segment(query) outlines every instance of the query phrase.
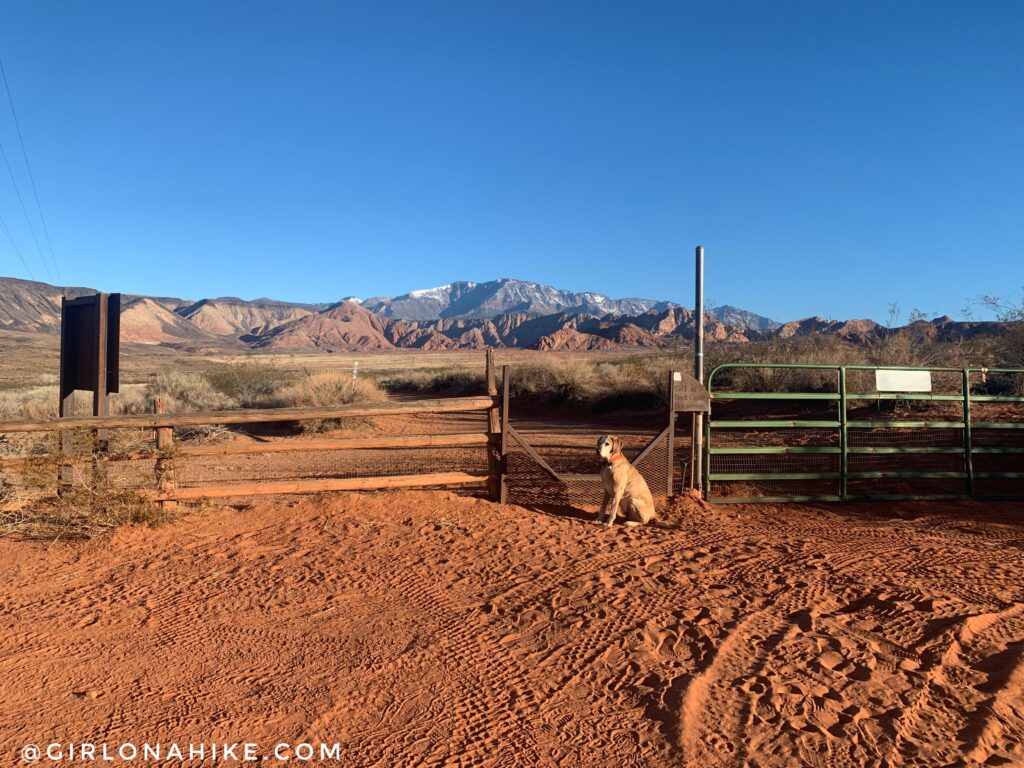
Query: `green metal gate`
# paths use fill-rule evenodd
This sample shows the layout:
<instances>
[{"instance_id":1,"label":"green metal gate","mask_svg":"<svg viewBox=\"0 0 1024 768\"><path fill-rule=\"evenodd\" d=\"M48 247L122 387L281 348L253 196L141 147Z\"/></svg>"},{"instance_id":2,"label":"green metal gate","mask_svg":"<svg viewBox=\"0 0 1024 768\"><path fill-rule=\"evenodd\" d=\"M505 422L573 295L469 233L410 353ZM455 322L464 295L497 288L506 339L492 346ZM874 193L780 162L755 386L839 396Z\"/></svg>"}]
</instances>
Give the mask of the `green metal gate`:
<instances>
[{"instance_id":1,"label":"green metal gate","mask_svg":"<svg viewBox=\"0 0 1024 768\"><path fill-rule=\"evenodd\" d=\"M991 498L1024 498L1024 369L942 368L784 364L727 364L716 367L707 377L712 409L705 428L704 486L709 500L719 502L761 502ZM913 391L892 391L904 386Z\"/></svg>"}]
</instances>

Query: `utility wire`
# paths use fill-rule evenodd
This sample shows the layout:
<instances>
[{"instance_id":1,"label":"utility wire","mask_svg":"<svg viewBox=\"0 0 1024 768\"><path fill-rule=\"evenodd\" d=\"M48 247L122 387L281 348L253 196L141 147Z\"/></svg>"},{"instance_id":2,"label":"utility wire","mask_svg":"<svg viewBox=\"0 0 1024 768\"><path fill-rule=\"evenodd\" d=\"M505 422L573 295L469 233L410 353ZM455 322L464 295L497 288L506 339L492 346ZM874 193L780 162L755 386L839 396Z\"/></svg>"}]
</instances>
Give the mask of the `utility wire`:
<instances>
[{"instance_id":1,"label":"utility wire","mask_svg":"<svg viewBox=\"0 0 1024 768\"><path fill-rule=\"evenodd\" d=\"M35 277L16 242L4 218L0 214L0 229L3 229L13 249L24 267L30 278L35 281Z\"/></svg>"},{"instance_id":2,"label":"utility wire","mask_svg":"<svg viewBox=\"0 0 1024 768\"><path fill-rule=\"evenodd\" d=\"M3 146L0 142L0 155L6 167L19 202L38 252L40 260L46 272L51 279L53 278L50 268L46 261L34 227L26 207L17 181Z\"/></svg>"},{"instance_id":3,"label":"utility wire","mask_svg":"<svg viewBox=\"0 0 1024 768\"><path fill-rule=\"evenodd\" d=\"M3 65L2 58L0 58L0 77L3 81L18 137L21 150L32 188L34 198L51 259L57 279L60 280L60 272L50 236L47 223L39 197L37 187L31 167L19 120L15 108L11 91ZM35 233L33 229L33 238L35 238Z\"/></svg>"}]
</instances>

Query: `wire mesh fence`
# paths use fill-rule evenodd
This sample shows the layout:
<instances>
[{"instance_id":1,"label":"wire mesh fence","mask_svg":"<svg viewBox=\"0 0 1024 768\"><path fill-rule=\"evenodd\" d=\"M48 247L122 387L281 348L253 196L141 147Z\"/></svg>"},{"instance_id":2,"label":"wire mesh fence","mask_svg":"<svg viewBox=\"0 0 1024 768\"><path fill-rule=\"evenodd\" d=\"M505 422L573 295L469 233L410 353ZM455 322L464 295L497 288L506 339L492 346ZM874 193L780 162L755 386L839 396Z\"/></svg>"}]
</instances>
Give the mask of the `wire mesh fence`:
<instances>
[{"instance_id":1,"label":"wire mesh fence","mask_svg":"<svg viewBox=\"0 0 1024 768\"><path fill-rule=\"evenodd\" d=\"M159 449L153 428L85 429L0 435L0 492L6 498L56 492L60 481L98 487L103 484L152 494L165 490L168 461L173 461L175 487L185 489L246 482L368 480L440 474L455 469L472 479L504 472L509 502L589 507L602 501L596 441L601 434L615 433L656 497L684 490L694 467L689 419L681 418L668 430L664 414L617 415L596 424L586 418L553 420L549 414L508 421L516 427L506 436L504 456L489 429L486 408L497 405L495 400L438 412L406 410L344 421L342 433L305 434L295 425L175 426L174 450ZM709 378L713 407L706 434L703 484L712 500L963 496L1024 497L1024 369L929 369L929 392L888 392L879 387L878 369L860 366L745 366L733 364L717 368ZM401 436L401 443L365 443L384 436ZM350 443L329 445L339 434Z\"/></svg>"},{"instance_id":2,"label":"wire mesh fence","mask_svg":"<svg viewBox=\"0 0 1024 768\"><path fill-rule=\"evenodd\" d=\"M200 456L178 455L175 460L176 477L179 487L196 487L206 484L229 482L290 480L328 478L368 478L426 474L446 471L454 467L467 472L487 472L488 460L484 447L455 447L350 449L346 450L313 450L283 453L265 453L223 456Z\"/></svg>"},{"instance_id":3,"label":"wire mesh fence","mask_svg":"<svg viewBox=\"0 0 1024 768\"><path fill-rule=\"evenodd\" d=\"M265 411L233 411L226 415L235 422L228 426L216 426L211 414L197 415L201 429L187 423L191 417L178 413L98 418L100 428L90 428L97 419L58 429L47 423L12 422L0 443L0 512L16 512L41 501L87 492L92 499L134 492L142 499L162 501L232 495L243 496L275 491L293 492L383 487L435 487L456 485L472 493L483 493L497 477L500 461L498 435L491 431L487 409L498 405L494 397L451 399L435 410L437 401L426 401L420 410L406 402L395 408L402 416L381 414L342 421L343 430L322 434L303 433L302 422L273 420ZM143 420L145 429L122 426Z\"/></svg>"},{"instance_id":4,"label":"wire mesh fence","mask_svg":"<svg viewBox=\"0 0 1024 768\"><path fill-rule=\"evenodd\" d=\"M824 499L972 497L1024 497L1024 369L904 369L870 366L743 365L727 363L708 376L713 408L707 434L706 482L710 499L724 501L773 498L779 500L813 497Z\"/></svg>"},{"instance_id":5,"label":"wire mesh fence","mask_svg":"<svg viewBox=\"0 0 1024 768\"><path fill-rule=\"evenodd\" d=\"M668 496L670 473L675 483L675 469L670 469L670 440L668 430L659 431L621 424L613 430L590 424L554 424L535 421L528 424L520 424L512 430L506 441L505 481L508 501L525 506L576 508L601 505L603 489L599 473L600 460L596 452L597 439L610 431L623 439L625 455L643 476L656 499ZM681 454L673 450L672 457Z\"/></svg>"}]
</instances>

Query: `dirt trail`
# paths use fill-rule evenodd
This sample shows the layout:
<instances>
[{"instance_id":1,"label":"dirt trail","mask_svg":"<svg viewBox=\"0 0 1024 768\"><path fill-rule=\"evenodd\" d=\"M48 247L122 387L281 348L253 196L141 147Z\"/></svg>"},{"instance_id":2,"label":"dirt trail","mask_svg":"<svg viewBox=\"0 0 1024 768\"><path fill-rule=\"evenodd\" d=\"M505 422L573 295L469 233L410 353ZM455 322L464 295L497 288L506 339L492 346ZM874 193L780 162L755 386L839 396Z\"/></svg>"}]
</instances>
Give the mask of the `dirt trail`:
<instances>
[{"instance_id":1,"label":"dirt trail","mask_svg":"<svg viewBox=\"0 0 1024 768\"><path fill-rule=\"evenodd\" d=\"M64 545L0 542L3 576L0 611L0 765L18 765L23 743L221 741L341 743L341 760L305 764L360 766L907 766L1024 764L1024 505L931 504L709 508L687 499L667 512L682 529L604 529L569 514L543 514L436 491L262 501L250 507L210 509L158 530L124 530L107 542ZM212 765L214 761L167 761L159 765Z\"/></svg>"}]
</instances>

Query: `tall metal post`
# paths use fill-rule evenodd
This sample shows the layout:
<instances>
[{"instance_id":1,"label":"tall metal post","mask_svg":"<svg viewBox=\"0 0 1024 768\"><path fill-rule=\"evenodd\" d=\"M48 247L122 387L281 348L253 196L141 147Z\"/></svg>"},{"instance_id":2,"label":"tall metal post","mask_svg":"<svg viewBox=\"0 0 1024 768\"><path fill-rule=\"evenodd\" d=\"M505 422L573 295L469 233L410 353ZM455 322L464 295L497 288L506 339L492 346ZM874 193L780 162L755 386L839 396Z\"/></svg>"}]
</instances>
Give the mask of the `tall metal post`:
<instances>
[{"instance_id":1,"label":"tall metal post","mask_svg":"<svg viewBox=\"0 0 1024 768\"><path fill-rule=\"evenodd\" d=\"M500 479L499 502L504 505L507 501L507 486L506 481L508 470L508 444L510 424L509 406L510 398L510 368L506 365L502 365L502 399L500 419L501 433L500 451L501 455L500 462L501 472Z\"/></svg>"},{"instance_id":2,"label":"tall metal post","mask_svg":"<svg viewBox=\"0 0 1024 768\"><path fill-rule=\"evenodd\" d=\"M501 501L502 473L501 463L503 459L500 447L497 443L502 433L501 420L504 416L499 405L495 403L487 412L488 423L487 428L489 440L487 447L488 465L488 496L493 501ZM487 395L497 398L498 393L493 349L487 349L485 355L485 384Z\"/></svg>"},{"instance_id":3,"label":"tall metal post","mask_svg":"<svg viewBox=\"0 0 1024 768\"><path fill-rule=\"evenodd\" d=\"M695 253L695 305L694 376L703 386L704 380L704 246L697 246ZM697 491L703 491L703 473L702 469L703 455L703 414L695 413L692 436L693 444L693 460L692 481Z\"/></svg>"},{"instance_id":4,"label":"tall metal post","mask_svg":"<svg viewBox=\"0 0 1024 768\"><path fill-rule=\"evenodd\" d=\"M74 482L74 467L70 458L72 450L72 439L70 430L61 430L59 434L60 444L60 458L58 466L58 475L57 486L58 494L63 494L70 491ZM60 368L58 416L62 418L75 415L75 399L74 388L71 382L66 380L67 372L63 363ZM62 296L61 303L61 360L63 361L69 345L69 334L66 320L67 316L67 298Z\"/></svg>"}]
</instances>

